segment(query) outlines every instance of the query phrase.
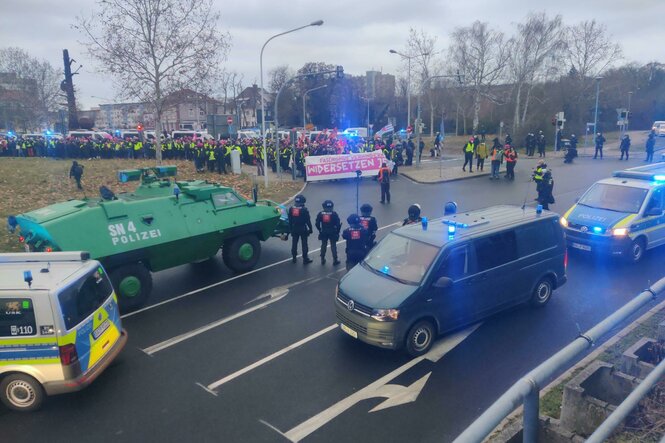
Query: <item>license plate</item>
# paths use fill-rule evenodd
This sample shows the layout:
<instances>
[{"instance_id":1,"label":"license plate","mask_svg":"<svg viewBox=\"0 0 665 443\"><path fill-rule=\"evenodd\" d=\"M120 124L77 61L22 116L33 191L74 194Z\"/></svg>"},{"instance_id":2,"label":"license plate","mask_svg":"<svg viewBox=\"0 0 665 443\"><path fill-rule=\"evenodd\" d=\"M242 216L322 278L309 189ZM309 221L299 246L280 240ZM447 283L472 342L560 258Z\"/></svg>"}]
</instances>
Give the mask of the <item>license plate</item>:
<instances>
[{"instance_id":1,"label":"license plate","mask_svg":"<svg viewBox=\"0 0 665 443\"><path fill-rule=\"evenodd\" d=\"M591 247L590 246L577 243L574 243L574 242L570 245L574 248L586 251L591 251Z\"/></svg>"},{"instance_id":2,"label":"license plate","mask_svg":"<svg viewBox=\"0 0 665 443\"><path fill-rule=\"evenodd\" d=\"M96 341L110 326L110 321L107 319L98 327L93 331L93 337Z\"/></svg>"},{"instance_id":3,"label":"license plate","mask_svg":"<svg viewBox=\"0 0 665 443\"><path fill-rule=\"evenodd\" d=\"M340 324L342 330L352 337L357 339L358 337L358 333L344 324Z\"/></svg>"}]
</instances>

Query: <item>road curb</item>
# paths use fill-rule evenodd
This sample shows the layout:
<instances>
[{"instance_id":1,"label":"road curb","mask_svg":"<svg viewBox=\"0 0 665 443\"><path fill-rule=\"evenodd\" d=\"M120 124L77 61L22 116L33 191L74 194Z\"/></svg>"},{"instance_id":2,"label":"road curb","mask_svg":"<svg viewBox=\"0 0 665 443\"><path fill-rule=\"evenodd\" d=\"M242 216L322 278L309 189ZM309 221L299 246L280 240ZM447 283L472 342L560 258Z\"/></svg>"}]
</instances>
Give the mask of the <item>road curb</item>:
<instances>
[{"instance_id":1,"label":"road curb","mask_svg":"<svg viewBox=\"0 0 665 443\"><path fill-rule=\"evenodd\" d=\"M587 366L607 349L615 344L657 313L665 309L665 301L662 302L650 309L616 334L608 339L599 347L581 360L580 360L546 386L540 390L539 399L544 396L563 382L567 378L571 377L576 370ZM513 426L521 426L521 423L515 421L515 419L523 414L523 406L520 406L505 418L492 432L483 442L501 441L502 434Z\"/></svg>"},{"instance_id":2,"label":"road curb","mask_svg":"<svg viewBox=\"0 0 665 443\"><path fill-rule=\"evenodd\" d=\"M298 195L303 193L308 183L309 182L304 182L304 183L300 190L296 193L290 197L285 201L281 203L281 205L285 205L292 201Z\"/></svg>"}]
</instances>

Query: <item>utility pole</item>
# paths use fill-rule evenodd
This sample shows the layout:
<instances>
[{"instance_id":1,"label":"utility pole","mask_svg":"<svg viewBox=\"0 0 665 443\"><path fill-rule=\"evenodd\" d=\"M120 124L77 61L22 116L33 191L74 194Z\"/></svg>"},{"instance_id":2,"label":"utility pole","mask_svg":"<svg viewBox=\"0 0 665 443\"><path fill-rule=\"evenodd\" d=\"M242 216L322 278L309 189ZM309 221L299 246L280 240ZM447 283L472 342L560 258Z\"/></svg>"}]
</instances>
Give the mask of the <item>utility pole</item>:
<instances>
[{"instance_id":1,"label":"utility pole","mask_svg":"<svg viewBox=\"0 0 665 443\"><path fill-rule=\"evenodd\" d=\"M61 83L60 88L66 93L68 108L68 129L73 130L78 129L79 126L74 92L73 79L73 75L75 75L79 72L72 73L71 68L71 64L75 62L75 60L69 58L68 49L63 49L64 74L65 78Z\"/></svg>"}]
</instances>

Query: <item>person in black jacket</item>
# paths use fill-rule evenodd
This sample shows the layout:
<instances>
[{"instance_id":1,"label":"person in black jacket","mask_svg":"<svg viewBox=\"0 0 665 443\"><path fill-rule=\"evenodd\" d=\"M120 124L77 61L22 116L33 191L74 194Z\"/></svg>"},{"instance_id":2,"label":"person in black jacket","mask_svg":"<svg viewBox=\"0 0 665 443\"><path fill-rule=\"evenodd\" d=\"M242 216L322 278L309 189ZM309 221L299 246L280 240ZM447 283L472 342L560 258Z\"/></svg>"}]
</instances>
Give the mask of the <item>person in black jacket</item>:
<instances>
[{"instance_id":1,"label":"person in black jacket","mask_svg":"<svg viewBox=\"0 0 665 443\"><path fill-rule=\"evenodd\" d=\"M363 260L367 252L367 246L368 232L360 223L360 217L356 214L351 214L347 219L349 226L343 232L342 236L346 241L346 267L347 271Z\"/></svg>"},{"instance_id":2,"label":"person in black jacket","mask_svg":"<svg viewBox=\"0 0 665 443\"><path fill-rule=\"evenodd\" d=\"M74 178L76 182L77 186L77 189L82 190L81 179L82 179L83 171L84 166L79 164L77 161L73 161L70 170L69 174L69 178Z\"/></svg>"},{"instance_id":3,"label":"person in black jacket","mask_svg":"<svg viewBox=\"0 0 665 443\"><path fill-rule=\"evenodd\" d=\"M600 159L603 159L603 147L606 140L604 136L603 136L601 132L598 132L595 138L595 151L593 159L597 158L598 154L600 154Z\"/></svg>"},{"instance_id":4,"label":"person in black jacket","mask_svg":"<svg viewBox=\"0 0 665 443\"><path fill-rule=\"evenodd\" d=\"M554 180L550 171L544 168L543 178L538 191L538 196L537 200L544 210L549 210L549 204L555 203L553 195Z\"/></svg>"},{"instance_id":5,"label":"person in black jacket","mask_svg":"<svg viewBox=\"0 0 665 443\"><path fill-rule=\"evenodd\" d=\"M334 205L331 200L327 200L322 203L323 211L318 212L315 223L315 226L319 233L318 237L321 242L320 256L322 265L326 264L326 259L325 259L328 241L329 241L333 259L333 265L341 264L338 258L336 243L339 239L339 235L341 230L341 222L339 216L333 209Z\"/></svg>"},{"instance_id":6,"label":"person in black jacket","mask_svg":"<svg viewBox=\"0 0 665 443\"><path fill-rule=\"evenodd\" d=\"M376 233L378 230L378 225L375 217L371 215L373 209L371 205L364 203L360 208L361 214L360 219L360 223L368 232L368 237L367 250L371 249L375 245Z\"/></svg>"},{"instance_id":7,"label":"person in black jacket","mask_svg":"<svg viewBox=\"0 0 665 443\"><path fill-rule=\"evenodd\" d=\"M292 237L292 262L297 263L298 240L301 239L302 247L303 263L308 264L313 261L308 257L308 237L313 231L310 214L308 210L305 206L306 198L300 194L295 197L295 206L290 207L288 214L289 225Z\"/></svg>"}]
</instances>

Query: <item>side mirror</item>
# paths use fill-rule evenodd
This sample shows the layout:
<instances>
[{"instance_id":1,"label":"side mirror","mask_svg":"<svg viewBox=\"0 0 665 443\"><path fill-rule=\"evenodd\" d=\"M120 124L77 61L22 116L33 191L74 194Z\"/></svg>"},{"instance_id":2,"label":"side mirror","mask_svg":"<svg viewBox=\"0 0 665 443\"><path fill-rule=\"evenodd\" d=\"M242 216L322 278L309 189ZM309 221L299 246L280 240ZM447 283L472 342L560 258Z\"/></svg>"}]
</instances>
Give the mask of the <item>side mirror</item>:
<instances>
[{"instance_id":1,"label":"side mirror","mask_svg":"<svg viewBox=\"0 0 665 443\"><path fill-rule=\"evenodd\" d=\"M663 213L662 209L658 208L652 208L648 210L647 210L645 214L645 216L661 216Z\"/></svg>"},{"instance_id":2,"label":"side mirror","mask_svg":"<svg viewBox=\"0 0 665 443\"><path fill-rule=\"evenodd\" d=\"M445 289L452 286L453 282L449 277L440 277L433 285L433 287L440 289Z\"/></svg>"}]
</instances>

